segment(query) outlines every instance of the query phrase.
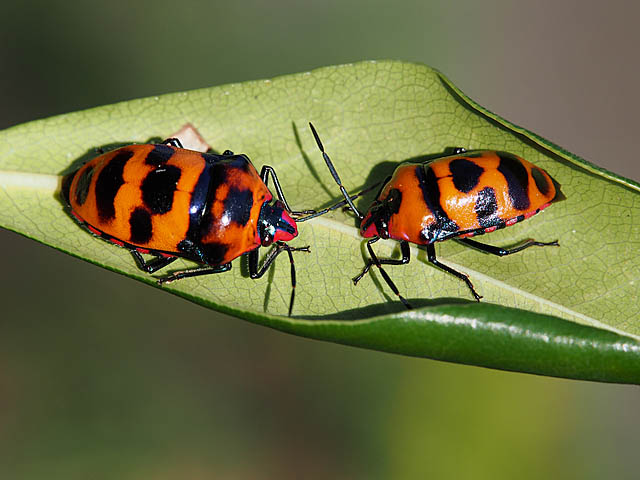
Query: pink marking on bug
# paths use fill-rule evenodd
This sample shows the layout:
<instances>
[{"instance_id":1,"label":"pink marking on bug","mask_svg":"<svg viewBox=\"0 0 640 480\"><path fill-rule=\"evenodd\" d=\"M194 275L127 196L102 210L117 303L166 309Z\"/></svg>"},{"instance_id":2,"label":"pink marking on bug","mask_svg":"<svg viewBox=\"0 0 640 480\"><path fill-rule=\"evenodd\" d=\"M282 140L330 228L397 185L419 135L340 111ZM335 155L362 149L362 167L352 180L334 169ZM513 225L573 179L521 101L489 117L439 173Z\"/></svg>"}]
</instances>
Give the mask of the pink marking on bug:
<instances>
[{"instance_id":1,"label":"pink marking on bug","mask_svg":"<svg viewBox=\"0 0 640 480\"><path fill-rule=\"evenodd\" d=\"M518 222L518 220L517 218L513 218L505 222L505 225L508 226L509 226L513 225Z\"/></svg>"},{"instance_id":2,"label":"pink marking on bug","mask_svg":"<svg viewBox=\"0 0 640 480\"><path fill-rule=\"evenodd\" d=\"M102 232L101 232L95 228L90 225L87 224L86 226L88 230L95 234L96 235L102 235Z\"/></svg>"},{"instance_id":3,"label":"pink marking on bug","mask_svg":"<svg viewBox=\"0 0 640 480\"><path fill-rule=\"evenodd\" d=\"M497 226L492 226L490 227L489 227L484 230L486 234L487 233L490 233L496 230L497 230Z\"/></svg>"}]
</instances>

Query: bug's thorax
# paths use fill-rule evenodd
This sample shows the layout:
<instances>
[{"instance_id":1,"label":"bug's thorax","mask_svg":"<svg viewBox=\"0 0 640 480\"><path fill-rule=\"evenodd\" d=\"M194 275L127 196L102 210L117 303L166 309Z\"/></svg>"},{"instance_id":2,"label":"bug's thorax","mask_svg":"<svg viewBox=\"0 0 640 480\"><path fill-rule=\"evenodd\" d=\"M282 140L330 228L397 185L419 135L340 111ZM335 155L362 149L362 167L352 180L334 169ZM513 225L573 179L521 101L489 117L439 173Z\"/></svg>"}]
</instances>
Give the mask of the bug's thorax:
<instances>
[{"instance_id":1,"label":"bug's thorax","mask_svg":"<svg viewBox=\"0 0 640 480\"><path fill-rule=\"evenodd\" d=\"M279 200L272 203L265 202L262 207L258 221L258 229L257 231L261 246L268 246L277 241L290 241L298 235L296 223L285 209L283 205Z\"/></svg>"}]
</instances>

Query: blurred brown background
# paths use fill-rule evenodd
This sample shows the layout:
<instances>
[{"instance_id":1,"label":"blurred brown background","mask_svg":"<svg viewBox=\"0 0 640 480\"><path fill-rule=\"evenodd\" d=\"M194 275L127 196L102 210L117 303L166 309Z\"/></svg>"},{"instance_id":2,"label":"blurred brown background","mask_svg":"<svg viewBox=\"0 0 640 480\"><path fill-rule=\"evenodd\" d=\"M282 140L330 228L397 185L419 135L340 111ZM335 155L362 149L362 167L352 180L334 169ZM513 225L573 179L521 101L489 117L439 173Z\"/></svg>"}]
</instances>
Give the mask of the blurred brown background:
<instances>
[{"instance_id":1,"label":"blurred brown background","mask_svg":"<svg viewBox=\"0 0 640 480\"><path fill-rule=\"evenodd\" d=\"M587 383L499 372L384 354L296 338L214 313L4 231L0 231L3 265L0 330L0 479L385 478L637 478L640 393L637 387ZM393 58L423 62L439 69L479 104L555 142L590 161L638 181L640 168L637 151L640 68L638 60L640 6L627 2L529 1L319 1L300 3L285 0L222 2L67 2L33 1L4 5L0 23L0 128L48 116L133 98L303 71L320 66L367 59Z\"/></svg>"}]
</instances>

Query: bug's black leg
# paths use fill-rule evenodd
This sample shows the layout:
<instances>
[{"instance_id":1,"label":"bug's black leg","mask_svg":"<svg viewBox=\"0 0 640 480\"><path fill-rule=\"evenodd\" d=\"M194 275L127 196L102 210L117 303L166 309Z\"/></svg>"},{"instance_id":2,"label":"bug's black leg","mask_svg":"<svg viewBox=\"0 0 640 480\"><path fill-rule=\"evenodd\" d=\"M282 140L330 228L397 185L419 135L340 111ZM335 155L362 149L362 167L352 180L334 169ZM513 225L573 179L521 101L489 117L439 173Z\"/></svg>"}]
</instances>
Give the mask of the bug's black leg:
<instances>
[{"instance_id":1,"label":"bug's black leg","mask_svg":"<svg viewBox=\"0 0 640 480\"><path fill-rule=\"evenodd\" d=\"M301 215L314 214L315 212L314 210L310 210L296 211L292 210L287 201L285 197L276 173L274 169L270 166L264 165L261 170L260 176L265 185L268 185L268 177L271 176L276 190L276 194L278 198L282 203L287 211L294 215Z\"/></svg>"},{"instance_id":2,"label":"bug's black leg","mask_svg":"<svg viewBox=\"0 0 640 480\"><path fill-rule=\"evenodd\" d=\"M412 309L411 304L402 296L401 296L397 287L383 268L382 265L399 265L408 263L410 260L410 250L408 242L404 241L400 243L401 247L402 259L379 259L373 250L372 244L378 241L380 237L374 237L367 242L367 248L371 257L361 273L352 279L355 286L367 272L368 273L372 265L375 265L379 270L384 280L394 293L405 306L408 309Z\"/></svg>"},{"instance_id":3,"label":"bug's black leg","mask_svg":"<svg viewBox=\"0 0 640 480\"><path fill-rule=\"evenodd\" d=\"M409 243L405 241L400 242L402 258L400 259L379 259L380 264L391 265L398 265L405 264L409 263L410 259L410 250ZM361 273L352 279L355 286L367 273L370 269L375 263L371 258L363 269ZM380 238L376 236L375 240L370 240L369 243L374 243Z\"/></svg>"},{"instance_id":4,"label":"bug's black leg","mask_svg":"<svg viewBox=\"0 0 640 480\"><path fill-rule=\"evenodd\" d=\"M231 263L228 263L213 267L209 266L199 267L181 271L175 272L169 276L158 279L158 284L162 285L164 284L173 282L181 279L205 275L220 273L225 272L231 269Z\"/></svg>"},{"instance_id":5,"label":"bug's black leg","mask_svg":"<svg viewBox=\"0 0 640 480\"><path fill-rule=\"evenodd\" d=\"M499 256L503 256L513 254L532 246L559 246L558 240L545 243L536 241L532 239L528 239L521 244L511 249L507 249L485 244L466 238L459 239L459 241L471 247L475 248L484 252Z\"/></svg>"},{"instance_id":6,"label":"bug's black leg","mask_svg":"<svg viewBox=\"0 0 640 480\"><path fill-rule=\"evenodd\" d=\"M261 278L266 272L277 256L283 251L292 251L290 252L299 251L310 252L309 246L292 248L283 242L276 242L273 247L265 257L261 266L258 267L259 260L258 249L255 249L249 252L249 267L250 277L253 279Z\"/></svg>"},{"instance_id":7,"label":"bug's black leg","mask_svg":"<svg viewBox=\"0 0 640 480\"><path fill-rule=\"evenodd\" d=\"M291 316L291 314L295 297L296 280L295 265L292 252L299 251L310 252L309 246L293 248L283 242L276 242L270 251L265 257L261 266L259 266L259 257L257 248L253 250L249 253L249 270L251 279L256 279L262 277L266 272L277 256L283 251L287 251L290 260L291 268L291 277L292 289L289 307L288 315Z\"/></svg>"},{"instance_id":8,"label":"bug's black leg","mask_svg":"<svg viewBox=\"0 0 640 480\"><path fill-rule=\"evenodd\" d=\"M134 250L130 250L131 253L135 260L138 267L139 268L147 273L153 273L163 268L171 263L177 259L177 257L166 257L158 255L153 259L147 262L138 251Z\"/></svg>"},{"instance_id":9,"label":"bug's black leg","mask_svg":"<svg viewBox=\"0 0 640 480\"><path fill-rule=\"evenodd\" d=\"M168 138L161 143L163 144L179 148L183 148L183 146L181 142L178 138Z\"/></svg>"},{"instance_id":10,"label":"bug's black leg","mask_svg":"<svg viewBox=\"0 0 640 480\"><path fill-rule=\"evenodd\" d=\"M465 282L471 291L477 302L483 297L478 294L474 288L472 283L466 274L459 272L448 266L443 264L437 260L435 253L435 249L434 244L428 244L427 247L428 261L437 267L457 277Z\"/></svg>"}]
</instances>

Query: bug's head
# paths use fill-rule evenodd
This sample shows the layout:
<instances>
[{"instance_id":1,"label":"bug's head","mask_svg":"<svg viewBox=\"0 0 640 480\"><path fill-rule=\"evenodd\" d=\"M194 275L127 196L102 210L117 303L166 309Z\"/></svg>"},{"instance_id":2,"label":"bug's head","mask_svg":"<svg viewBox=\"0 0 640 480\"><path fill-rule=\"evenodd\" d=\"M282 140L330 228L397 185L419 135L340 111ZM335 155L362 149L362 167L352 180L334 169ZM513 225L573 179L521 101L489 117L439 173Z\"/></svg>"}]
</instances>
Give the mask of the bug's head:
<instances>
[{"instance_id":1,"label":"bug's head","mask_svg":"<svg viewBox=\"0 0 640 480\"><path fill-rule=\"evenodd\" d=\"M379 237L383 239L389 238L389 222L394 214L398 213L402 199L402 195L399 189L393 188L386 195L383 189L383 198L379 198L375 201L362 220L360 227L360 233L364 238Z\"/></svg>"},{"instance_id":2,"label":"bug's head","mask_svg":"<svg viewBox=\"0 0 640 480\"><path fill-rule=\"evenodd\" d=\"M375 203L365 215L360 226L360 233L365 238L377 237L384 238L388 238L388 225L383 213L380 209L381 204Z\"/></svg>"},{"instance_id":3,"label":"bug's head","mask_svg":"<svg viewBox=\"0 0 640 480\"><path fill-rule=\"evenodd\" d=\"M270 245L275 242L280 241L288 241L296 237L298 233L296 224L279 200L273 203L266 202L262 207L258 223L258 233L261 245L265 247Z\"/></svg>"}]
</instances>

